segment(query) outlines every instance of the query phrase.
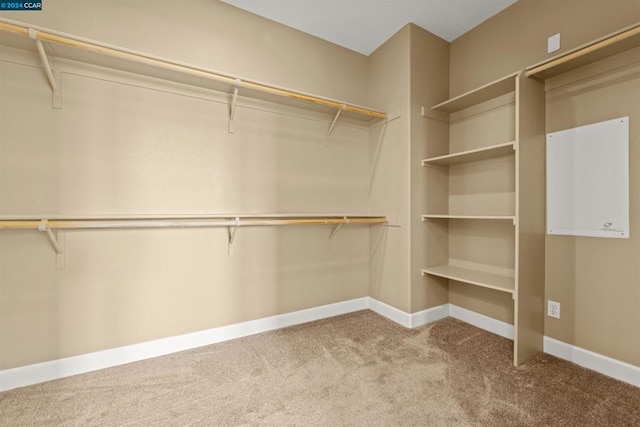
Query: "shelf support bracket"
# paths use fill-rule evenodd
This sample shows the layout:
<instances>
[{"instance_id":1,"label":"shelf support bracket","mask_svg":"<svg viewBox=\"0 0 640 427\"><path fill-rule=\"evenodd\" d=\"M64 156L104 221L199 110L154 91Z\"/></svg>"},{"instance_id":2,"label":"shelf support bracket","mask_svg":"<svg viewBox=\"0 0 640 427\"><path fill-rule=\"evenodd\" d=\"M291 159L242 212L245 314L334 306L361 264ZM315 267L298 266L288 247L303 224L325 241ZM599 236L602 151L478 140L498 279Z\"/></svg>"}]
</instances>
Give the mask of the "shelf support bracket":
<instances>
[{"instance_id":1,"label":"shelf support bracket","mask_svg":"<svg viewBox=\"0 0 640 427\"><path fill-rule=\"evenodd\" d=\"M347 217L344 217L344 222L340 223L335 225L331 231L328 237L330 239L332 239L334 236L340 229L343 225L349 222Z\"/></svg>"},{"instance_id":2,"label":"shelf support bracket","mask_svg":"<svg viewBox=\"0 0 640 427\"><path fill-rule=\"evenodd\" d=\"M331 134L341 113L345 108L346 110L346 105L344 104L342 104L341 108L338 110L336 114L327 131L326 137L328 138Z\"/></svg>"},{"instance_id":3,"label":"shelf support bracket","mask_svg":"<svg viewBox=\"0 0 640 427\"><path fill-rule=\"evenodd\" d=\"M235 221L235 225L227 227L228 245L228 254L232 253L231 252L231 248L233 244L236 235L237 229L240 225L240 218L236 216Z\"/></svg>"},{"instance_id":4,"label":"shelf support bracket","mask_svg":"<svg viewBox=\"0 0 640 427\"><path fill-rule=\"evenodd\" d=\"M47 220L42 220L40 224L38 226L38 230L41 231L45 232L50 242L54 249L57 254L62 254L63 252L61 246L56 237L52 231L47 225Z\"/></svg>"},{"instance_id":5,"label":"shelf support bracket","mask_svg":"<svg viewBox=\"0 0 640 427\"><path fill-rule=\"evenodd\" d=\"M48 80L52 91L52 104L53 108L62 109L61 96L58 85L54 77L52 67L51 67L45 51L41 40L37 38L37 33L33 28L29 28L28 33L30 38L35 41L38 52Z\"/></svg>"},{"instance_id":6,"label":"shelf support bracket","mask_svg":"<svg viewBox=\"0 0 640 427\"><path fill-rule=\"evenodd\" d=\"M230 133L234 133L234 118L239 88L241 85L241 79L237 78L233 94L231 99L230 106L229 114L228 131Z\"/></svg>"}]
</instances>

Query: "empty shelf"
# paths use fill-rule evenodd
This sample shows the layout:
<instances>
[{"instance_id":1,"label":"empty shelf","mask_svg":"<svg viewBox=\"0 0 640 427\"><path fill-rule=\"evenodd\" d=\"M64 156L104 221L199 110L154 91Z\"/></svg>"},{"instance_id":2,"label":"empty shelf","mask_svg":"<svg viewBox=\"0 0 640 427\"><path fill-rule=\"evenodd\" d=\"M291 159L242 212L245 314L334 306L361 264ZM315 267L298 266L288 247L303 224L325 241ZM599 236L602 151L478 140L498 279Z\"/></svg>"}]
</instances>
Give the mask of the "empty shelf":
<instances>
[{"instance_id":1,"label":"empty shelf","mask_svg":"<svg viewBox=\"0 0 640 427\"><path fill-rule=\"evenodd\" d=\"M472 220L488 220L511 221L515 221L515 216L511 215L460 215L438 214L427 214L422 216L423 221L430 219L449 219Z\"/></svg>"},{"instance_id":2,"label":"empty shelf","mask_svg":"<svg viewBox=\"0 0 640 427\"><path fill-rule=\"evenodd\" d=\"M526 73L526 77L536 77L540 79L547 79L622 52L640 46L640 24L637 23L631 26L587 44L527 68Z\"/></svg>"},{"instance_id":3,"label":"empty shelf","mask_svg":"<svg viewBox=\"0 0 640 427\"><path fill-rule=\"evenodd\" d=\"M515 285L515 281L514 277L499 275L448 265L427 268L422 270L423 275L427 274L437 276L462 282L495 290L512 294L514 293Z\"/></svg>"},{"instance_id":4,"label":"empty shelf","mask_svg":"<svg viewBox=\"0 0 640 427\"><path fill-rule=\"evenodd\" d=\"M515 141L504 143L487 147L430 158L422 160L423 167L430 164L439 165L448 165L460 163L476 161L505 156L513 154L515 149Z\"/></svg>"},{"instance_id":5,"label":"empty shelf","mask_svg":"<svg viewBox=\"0 0 640 427\"><path fill-rule=\"evenodd\" d=\"M462 110L481 103L515 91L515 83L516 73L487 84L481 87L458 96L450 99L432 107L432 109L447 112L449 113Z\"/></svg>"}]
</instances>

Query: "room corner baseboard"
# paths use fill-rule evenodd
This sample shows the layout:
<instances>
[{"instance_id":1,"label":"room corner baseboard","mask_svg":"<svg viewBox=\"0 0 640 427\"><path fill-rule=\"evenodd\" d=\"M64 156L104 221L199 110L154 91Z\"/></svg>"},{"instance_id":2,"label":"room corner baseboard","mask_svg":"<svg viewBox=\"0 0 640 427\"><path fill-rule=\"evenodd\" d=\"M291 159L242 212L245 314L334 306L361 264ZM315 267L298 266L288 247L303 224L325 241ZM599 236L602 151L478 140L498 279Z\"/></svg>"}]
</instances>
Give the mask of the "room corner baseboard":
<instances>
[{"instance_id":1,"label":"room corner baseboard","mask_svg":"<svg viewBox=\"0 0 640 427\"><path fill-rule=\"evenodd\" d=\"M411 328L411 315L390 305L387 304L370 297L369 298L369 304L368 308L378 314L403 326L407 328Z\"/></svg>"},{"instance_id":2,"label":"room corner baseboard","mask_svg":"<svg viewBox=\"0 0 640 427\"><path fill-rule=\"evenodd\" d=\"M411 328L422 326L426 324L430 323L449 317L450 313L450 304L446 304L434 307L417 312L410 315L411 317Z\"/></svg>"},{"instance_id":3,"label":"room corner baseboard","mask_svg":"<svg viewBox=\"0 0 640 427\"><path fill-rule=\"evenodd\" d=\"M543 342L544 352L554 356L574 363L602 374L636 386L640 388L640 367L605 356L549 337L545 336Z\"/></svg>"},{"instance_id":4,"label":"room corner baseboard","mask_svg":"<svg viewBox=\"0 0 640 427\"><path fill-rule=\"evenodd\" d=\"M510 324L478 313L449 303L449 316L470 324L479 328L503 337L512 340L514 339L514 327Z\"/></svg>"},{"instance_id":5,"label":"room corner baseboard","mask_svg":"<svg viewBox=\"0 0 640 427\"><path fill-rule=\"evenodd\" d=\"M427 309L414 313L410 314L396 308L373 298L369 298L369 309L384 317L385 317L407 328L413 328L442 319L449 316L449 309L447 304Z\"/></svg>"},{"instance_id":6,"label":"room corner baseboard","mask_svg":"<svg viewBox=\"0 0 640 427\"><path fill-rule=\"evenodd\" d=\"M346 301L263 318L172 337L70 357L8 369L0 370L0 392L12 389L98 370L191 349L295 325L362 310L369 308L369 296Z\"/></svg>"}]
</instances>

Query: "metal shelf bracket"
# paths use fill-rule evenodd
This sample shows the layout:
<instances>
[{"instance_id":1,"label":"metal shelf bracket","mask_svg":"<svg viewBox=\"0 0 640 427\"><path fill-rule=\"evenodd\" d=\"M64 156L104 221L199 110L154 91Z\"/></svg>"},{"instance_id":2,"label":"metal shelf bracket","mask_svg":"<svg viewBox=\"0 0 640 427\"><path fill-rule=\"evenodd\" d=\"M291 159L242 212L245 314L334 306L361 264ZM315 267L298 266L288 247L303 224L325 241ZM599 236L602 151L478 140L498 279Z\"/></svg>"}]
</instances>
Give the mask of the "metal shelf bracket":
<instances>
[{"instance_id":1,"label":"metal shelf bracket","mask_svg":"<svg viewBox=\"0 0 640 427\"><path fill-rule=\"evenodd\" d=\"M239 89L242 83L241 79L237 78L233 94L231 99L229 112L228 131L230 133L234 133L234 117L235 113L236 105Z\"/></svg>"},{"instance_id":2,"label":"metal shelf bracket","mask_svg":"<svg viewBox=\"0 0 640 427\"><path fill-rule=\"evenodd\" d=\"M41 40L37 36L37 32L33 28L29 28L28 33L30 38L35 41L38 52L43 66L52 91L52 104L53 108L62 109L62 102L59 87L54 76L53 71L48 59Z\"/></svg>"},{"instance_id":3,"label":"metal shelf bracket","mask_svg":"<svg viewBox=\"0 0 640 427\"><path fill-rule=\"evenodd\" d=\"M57 254L62 254L63 252L62 248L58 241L56 236L52 231L47 225L47 220L42 220L40 224L38 226L38 230L45 232L50 242L54 249Z\"/></svg>"},{"instance_id":4,"label":"metal shelf bracket","mask_svg":"<svg viewBox=\"0 0 640 427\"><path fill-rule=\"evenodd\" d=\"M327 139L331 134L342 111L346 109L346 105L342 104L341 108L338 110L336 114L327 131L326 135Z\"/></svg>"},{"instance_id":5,"label":"metal shelf bracket","mask_svg":"<svg viewBox=\"0 0 640 427\"><path fill-rule=\"evenodd\" d=\"M328 237L330 239L332 239L334 236L340 229L343 225L348 223L349 221L347 217L344 217L344 222L337 224L333 227Z\"/></svg>"},{"instance_id":6,"label":"metal shelf bracket","mask_svg":"<svg viewBox=\"0 0 640 427\"><path fill-rule=\"evenodd\" d=\"M231 252L231 248L233 244L236 234L237 230L240 225L240 218L236 216L235 221L235 225L227 227L228 245L228 254L232 253Z\"/></svg>"}]
</instances>

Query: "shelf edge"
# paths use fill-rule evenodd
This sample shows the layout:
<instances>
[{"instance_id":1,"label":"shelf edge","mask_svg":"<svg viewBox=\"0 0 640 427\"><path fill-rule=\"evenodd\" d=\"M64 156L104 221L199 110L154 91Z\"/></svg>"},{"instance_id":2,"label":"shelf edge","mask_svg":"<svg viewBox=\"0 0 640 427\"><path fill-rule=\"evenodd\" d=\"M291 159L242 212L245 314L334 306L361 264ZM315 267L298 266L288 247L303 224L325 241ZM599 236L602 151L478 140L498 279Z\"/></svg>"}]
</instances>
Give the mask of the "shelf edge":
<instances>
[{"instance_id":1,"label":"shelf edge","mask_svg":"<svg viewBox=\"0 0 640 427\"><path fill-rule=\"evenodd\" d=\"M494 290L514 295L515 291L514 289L509 289L495 285L458 277L452 274L448 274L444 273L436 272L428 268L421 270L422 275L431 275L453 280L472 285Z\"/></svg>"}]
</instances>

